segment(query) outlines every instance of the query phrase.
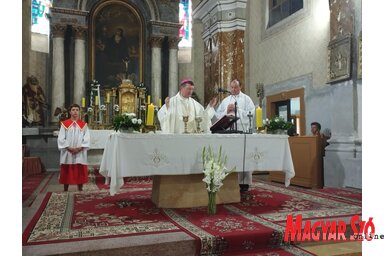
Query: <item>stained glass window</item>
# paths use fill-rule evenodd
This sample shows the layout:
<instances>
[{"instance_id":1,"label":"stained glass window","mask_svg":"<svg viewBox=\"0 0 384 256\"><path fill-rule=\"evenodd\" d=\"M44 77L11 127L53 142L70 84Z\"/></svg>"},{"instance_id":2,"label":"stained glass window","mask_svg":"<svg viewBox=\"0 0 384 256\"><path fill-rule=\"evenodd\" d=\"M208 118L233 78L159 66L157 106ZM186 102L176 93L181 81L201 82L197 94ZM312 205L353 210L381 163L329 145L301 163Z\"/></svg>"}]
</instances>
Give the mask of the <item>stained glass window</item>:
<instances>
[{"instance_id":1,"label":"stained glass window","mask_svg":"<svg viewBox=\"0 0 384 256\"><path fill-rule=\"evenodd\" d=\"M31 3L31 24L32 26L31 31L37 33L49 35L49 20L46 14L50 13L49 12L49 9L52 5L52 0L32 0Z\"/></svg>"},{"instance_id":2,"label":"stained glass window","mask_svg":"<svg viewBox=\"0 0 384 256\"><path fill-rule=\"evenodd\" d=\"M179 21L182 26L179 30L179 37L182 38L179 44L179 47L191 47L192 45L192 32L191 28L192 28L191 18L192 8L192 4L190 0L180 0L179 7Z\"/></svg>"}]
</instances>

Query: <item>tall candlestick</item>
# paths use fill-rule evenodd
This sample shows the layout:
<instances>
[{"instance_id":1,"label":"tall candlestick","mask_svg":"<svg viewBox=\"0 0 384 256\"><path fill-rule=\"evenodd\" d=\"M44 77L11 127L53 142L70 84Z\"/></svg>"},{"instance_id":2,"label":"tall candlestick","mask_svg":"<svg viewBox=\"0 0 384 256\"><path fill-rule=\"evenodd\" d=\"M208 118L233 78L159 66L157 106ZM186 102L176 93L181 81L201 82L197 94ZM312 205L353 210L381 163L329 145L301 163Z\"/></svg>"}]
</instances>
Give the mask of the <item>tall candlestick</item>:
<instances>
[{"instance_id":1,"label":"tall candlestick","mask_svg":"<svg viewBox=\"0 0 384 256\"><path fill-rule=\"evenodd\" d=\"M259 105L256 110L256 126L257 128L261 128L263 124L262 121L262 110Z\"/></svg>"},{"instance_id":2,"label":"tall candlestick","mask_svg":"<svg viewBox=\"0 0 384 256\"><path fill-rule=\"evenodd\" d=\"M148 104L152 103L150 101L151 96L149 94L147 97L147 104Z\"/></svg>"},{"instance_id":3,"label":"tall candlestick","mask_svg":"<svg viewBox=\"0 0 384 256\"><path fill-rule=\"evenodd\" d=\"M158 103L159 108L161 108L162 104L162 102L161 98L159 98Z\"/></svg>"},{"instance_id":4,"label":"tall candlestick","mask_svg":"<svg viewBox=\"0 0 384 256\"><path fill-rule=\"evenodd\" d=\"M81 105L84 109L85 107L85 99L86 98L82 97Z\"/></svg>"},{"instance_id":5,"label":"tall candlestick","mask_svg":"<svg viewBox=\"0 0 384 256\"><path fill-rule=\"evenodd\" d=\"M106 103L110 103L110 93L108 92L106 96L107 96L106 99Z\"/></svg>"},{"instance_id":6,"label":"tall candlestick","mask_svg":"<svg viewBox=\"0 0 384 256\"><path fill-rule=\"evenodd\" d=\"M95 104L97 107L99 103L98 99L98 96L95 96Z\"/></svg>"},{"instance_id":7,"label":"tall candlestick","mask_svg":"<svg viewBox=\"0 0 384 256\"><path fill-rule=\"evenodd\" d=\"M147 120L146 125L151 126L153 126L154 120L154 106L155 105L152 104L148 105L147 114Z\"/></svg>"}]
</instances>

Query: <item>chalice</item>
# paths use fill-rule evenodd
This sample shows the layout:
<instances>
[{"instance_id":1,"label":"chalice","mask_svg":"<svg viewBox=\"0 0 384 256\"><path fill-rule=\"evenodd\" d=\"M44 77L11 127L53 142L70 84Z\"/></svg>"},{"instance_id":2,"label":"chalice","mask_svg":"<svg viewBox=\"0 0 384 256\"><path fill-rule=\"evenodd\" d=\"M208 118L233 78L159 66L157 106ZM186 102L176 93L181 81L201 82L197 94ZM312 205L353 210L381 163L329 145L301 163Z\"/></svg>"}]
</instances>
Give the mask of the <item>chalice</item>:
<instances>
[{"instance_id":1,"label":"chalice","mask_svg":"<svg viewBox=\"0 0 384 256\"><path fill-rule=\"evenodd\" d=\"M201 128L200 124L202 121L202 117L198 116L195 118L195 120L197 124L197 133L200 133L201 132Z\"/></svg>"},{"instance_id":2,"label":"chalice","mask_svg":"<svg viewBox=\"0 0 384 256\"><path fill-rule=\"evenodd\" d=\"M189 119L189 116L183 116L184 128L184 133L188 133L187 128L187 123Z\"/></svg>"}]
</instances>

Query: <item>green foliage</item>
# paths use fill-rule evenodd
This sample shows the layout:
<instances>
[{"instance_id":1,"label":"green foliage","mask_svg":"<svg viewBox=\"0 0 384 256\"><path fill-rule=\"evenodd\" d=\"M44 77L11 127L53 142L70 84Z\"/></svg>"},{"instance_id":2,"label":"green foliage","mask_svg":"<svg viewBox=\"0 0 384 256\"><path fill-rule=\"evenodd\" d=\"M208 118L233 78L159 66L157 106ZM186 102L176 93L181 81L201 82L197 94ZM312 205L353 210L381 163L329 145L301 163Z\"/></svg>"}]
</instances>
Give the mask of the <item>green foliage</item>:
<instances>
[{"instance_id":1,"label":"green foliage","mask_svg":"<svg viewBox=\"0 0 384 256\"><path fill-rule=\"evenodd\" d=\"M278 117L276 116L270 120L266 119L265 121L264 128L267 128L268 131L272 131L280 129L283 130L288 130L288 129L293 127L293 124L290 122L286 122L282 117Z\"/></svg>"},{"instance_id":2,"label":"green foliage","mask_svg":"<svg viewBox=\"0 0 384 256\"><path fill-rule=\"evenodd\" d=\"M127 129L131 128L137 131L139 131L142 126L142 121L141 119L137 119L135 114L133 113L123 113L121 114L115 115L112 122L113 128L116 132L117 131L121 129Z\"/></svg>"}]
</instances>

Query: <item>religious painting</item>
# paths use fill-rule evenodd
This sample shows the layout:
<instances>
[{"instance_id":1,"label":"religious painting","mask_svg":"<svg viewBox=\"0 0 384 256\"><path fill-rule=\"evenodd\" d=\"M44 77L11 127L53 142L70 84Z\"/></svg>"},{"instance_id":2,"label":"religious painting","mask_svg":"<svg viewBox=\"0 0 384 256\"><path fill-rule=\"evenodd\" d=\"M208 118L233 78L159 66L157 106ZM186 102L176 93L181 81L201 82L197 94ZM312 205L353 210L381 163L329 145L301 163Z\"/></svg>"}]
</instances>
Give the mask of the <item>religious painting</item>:
<instances>
[{"instance_id":1,"label":"religious painting","mask_svg":"<svg viewBox=\"0 0 384 256\"><path fill-rule=\"evenodd\" d=\"M98 81L102 87L110 88L117 87L121 84L123 80L130 79L134 85L138 85L142 80L142 44L142 23L140 17L134 8L127 4L116 3L101 5L95 12L93 18L92 54L93 58L92 74L92 78Z\"/></svg>"},{"instance_id":2,"label":"religious painting","mask_svg":"<svg viewBox=\"0 0 384 256\"><path fill-rule=\"evenodd\" d=\"M328 83L333 83L345 80L350 79L351 75L351 35L348 35L331 41L328 46Z\"/></svg>"}]
</instances>

